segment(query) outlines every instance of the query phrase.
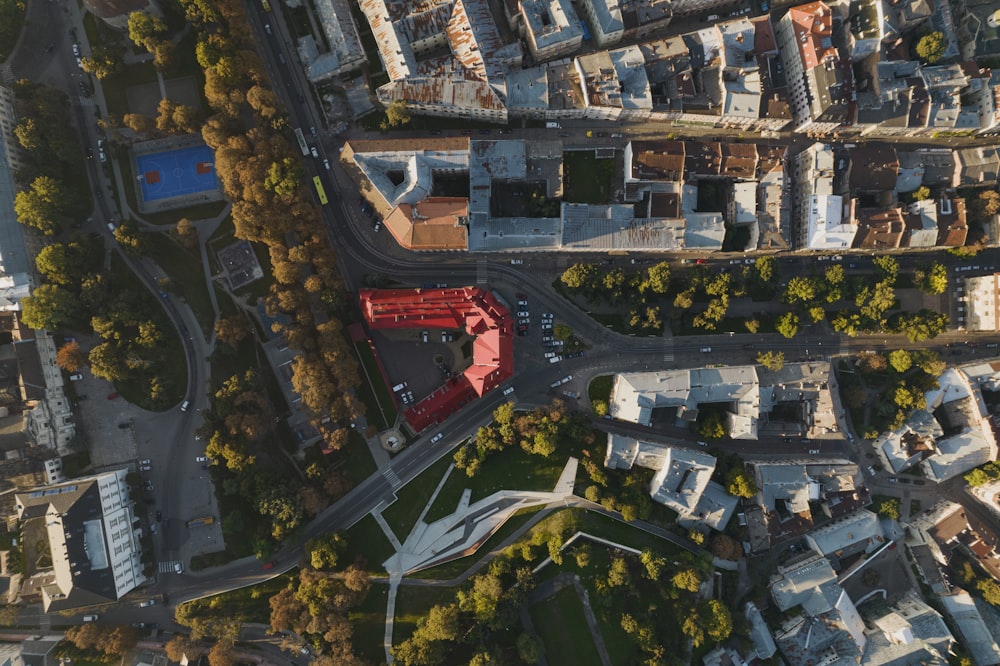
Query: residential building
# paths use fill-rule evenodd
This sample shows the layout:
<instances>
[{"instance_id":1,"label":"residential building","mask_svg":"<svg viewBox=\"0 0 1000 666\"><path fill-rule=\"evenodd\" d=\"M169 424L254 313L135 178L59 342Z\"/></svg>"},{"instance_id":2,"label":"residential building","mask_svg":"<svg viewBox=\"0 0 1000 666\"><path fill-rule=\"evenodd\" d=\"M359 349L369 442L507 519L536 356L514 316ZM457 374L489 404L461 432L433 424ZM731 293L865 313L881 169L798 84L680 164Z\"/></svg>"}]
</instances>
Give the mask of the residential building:
<instances>
[{"instance_id":1,"label":"residential building","mask_svg":"<svg viewBox=\"0 0 1000 666\"><path fill-rule=\"evenodd\" d=\"M22 537L26 544L46 543L51 559L51 568L28 572L35 577L45 612L79 609L119 600L146 580L141 561L139 519L135 516L124 469L75 479L17 494L16 499Z\"/></svg>"},{"instance_id":2,"label":"residential building","mask_svg":"<svg viewBox=\"0 0 1000 666\"><path fill-rule=\"evenodd\" d=\"M837 570L844 568L840 564L859 554L869 555L885 544L885 537L877 515L865 509L861 509L852 513L827 523L806 534L805 541L814 551L827 557Z\"/></svg>"},{"instance_id":3,"label":"residential building","mask_svg":"<svg viewBox=\"0 0 1000 666\"><path fill-rule=\"evenodd\" d=\"M869 625L876 629L867 633L867 642L861 663L872 666L893 666L899 664L947 664L954 638L942 616L914 593L910 592L888 604L880 597L872 598L858 607L859 612Z\"/></svg>"},{"instance_id":4,"label":"residential building","mask_svg":"<svg viewBox=\"0 0 1000 666\"><path fill-rule=\"evenodd\" d=\"M831 145L816 143L796 156L793 195L794 208L793 221L798 230L798 245L804 248L818 250L845 250L852 247L858 230L850 211L845 211L845 199L834 192L834 153ZM839 170L842 174L846 166L846 159Z\"/></svg>"},{"instance_id":5,"label":"residential building","mask_svg":"<svg viewBox=\"0 0 1000 666\"><path fill-rule=\"evenodd\" d=\"M599 51L576 58L574 62L584 91L583 100L587 110L586 117L625 121L646 118L653 107L649 83L647 78L641 51L636 45L609 51Z\"/></svg>"},{"instance_id":6,"label":"residential building","mask_svg":"<svg viewBox=\"0 0 1000 666\"><path fill-rule=\"evenodd\" d=\"M784 612L795 607L801 607L802 613L789 618L775 634L775 641L788 663L797 664L818 663L858 663L867 643L864 631L864 622L850 598L841 587L828 561L818 553L796 557L777 568L776 574L771 578L771 595L778 609Z\"/></svg>"},{"instance_id":7,"label":"residential building","mask_svg":"<svg viewBox=\"0 0 1000 666\"><path fill-rule=\"evenodd\" d=\"M716 459L712 455L684 447L667 445L609 433L605 464L610 469L631 469L634 464L655 471L650 487L650 494L653 499L678 513L678 523L687 527L707 527L722 531L734 512L738 502L737 498L728 494L722 486L710 480L715 468Z\"/></svg>"},{"instance_id":8,"label":"residential building","mask_svg":"<svg viewBox=\"0 0 1000 666\"><path fill-rule=\"evenodd\" d=\"M956 164L952 183L952 187L996 187L999 181L998 176L1000 172L1000 146L990 145L971 148L959 149L955 151Z\"/></svg>"},{"instance_id":9,"label":"residential building","mask_svg":"<svg viewBox=\"0 0 1000 666\"><path fill-rule=\"evenodd\" d=\"M311 30L298 39L297 49L300 60L305 67L306 76L312 83L320 83L362 68L367 61L361 41L352 17L350 4L344 0L316 0L310 4L324 36L322 41L317 41Z\"/></svg>"},{"instance_id":10,"label":"residential building","mask_svg":"<svg viewBox=\"0 0 1000 666\"><path fill-rule=\"evenodd\" d=\"M1000 272L988 275L965 278L962 282L964 289L963 299L965 310L965 328L970 331L1000 331Z\"/></svg>"},{"instance_id":11,"label":"residential building","mask_svg":"<svg viewBox=\"0 0 1000 666\"><path fill-rule=\"evenodd\" d=\"M997 441L980 387L995 381L1000 377L987 363L959 368L949 368L938 379L938 384L925 393L926 409L914 411L902 428L883 434L872 446L885 467L897 473L919 463L924 476L930 480L939 482L954 477L997 457Z\"/></svg>"},{"instance_id":12,"label":"residential building","mask_svg":"<svg viewBox=\"0 0 1000 666\"><path fill-rule=\"evenodd\" d=\"M672 17L672 3L667 0L642 0L625 2L621 0L584 0L579 5L588 19L594 39L597 45L602 47L611 46L623 40L641 40L656 31L667 27Z\"/></svg>"},{"instance_id":13,"label":"residential building","mask_svg":"<svg viewBox=\"0 0 1000 666\"><path fill-rule=\"evenodd\" d=\"M63 640L63 635L50 635L33 637L25 639L16 647L20 653L20 663L24 666L57 666L65 662L56 655L56 649Z\"/></svg>"},{"instance_id":14,"label":"residential building","mask_svg":"<svg viewBox=\"0 0 1000 666\"><path fill-rule=\"evenodd\" d=\"M520 0L518 5L525 38L534 61L538 63L573 53L580 48L583 40L583 31L578 17L570 0Z\"/></svg>"},{"instance_id":15,"label":"residential building","mask_svg":"<svg viewBox=\"0 0 1000 666\"><path fill-rule=\"evenodd\" d=\"M750 624L750 638L754 646L756 658L763 660L768 659L774 655L777 650L773 637L760 611L751 600L744 607L744 615Z\"/></svg>"},{"instance_id":16,"label":"residential building","mask_svg":"<svg viewBox=\"0 0 1000 666\"><path fill-rule=\"evenodd\" d=\"M851 121L849 103L854 89L849 65L841 61L833 40L833 17L829 6L819 0L791 8L776 24L775 36L785 69L785 75L789 88L789 101L798 130L821 131L833 130Z\"/></svg>"},{"instance_id":17,"label":"residential building","mask_svg":"<svg viewBox=\"0 0 1000 666\"><path fill-rule=\"evenodd\" d=\"M985 620L976 600L963 590L955 594L939 597L946 611L957 628L962 640L963 644L976 666L989 666L1000 663L1000 646Z\"/></svg>"},{"instance_id":18,"label":"residential building","mask_svg":"<svg viewBox=\"0 0 1000 666\"><path fill-rule=\"evenodd\" d=\"M780 543L803 536L820 525L849 515L870 503L870 495L862 484L858 466L846 460L836 459L795 459L748 462L747 467L758 489L757 495L744 506L751 553L761 553Z\"/></svg>"}]
</instances>

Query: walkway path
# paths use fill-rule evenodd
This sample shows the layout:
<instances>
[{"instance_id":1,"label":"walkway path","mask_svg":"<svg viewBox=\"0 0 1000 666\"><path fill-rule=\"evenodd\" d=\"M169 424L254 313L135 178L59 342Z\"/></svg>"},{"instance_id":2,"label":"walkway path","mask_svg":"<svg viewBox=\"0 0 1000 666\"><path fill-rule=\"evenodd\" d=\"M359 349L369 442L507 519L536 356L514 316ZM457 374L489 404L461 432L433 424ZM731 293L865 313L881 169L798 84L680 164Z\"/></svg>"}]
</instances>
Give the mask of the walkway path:
<instances>
[{"instance_id":1,"label":"walkway path","mask_svg":"<svg viewBox=\"0 0 1000 666\"><path fill-rule=\"evenodd\" d=\"M585 617L597 652L603 666L611 666L612 663L590 603L588 591L582 586L578 575L567 572L562 572L553 578L540 584L529 594L526 602L522 608L522 617L527 614L526 608L544 600L569 586L573 586L583 607Z\"/></svg>"}]
</instances>

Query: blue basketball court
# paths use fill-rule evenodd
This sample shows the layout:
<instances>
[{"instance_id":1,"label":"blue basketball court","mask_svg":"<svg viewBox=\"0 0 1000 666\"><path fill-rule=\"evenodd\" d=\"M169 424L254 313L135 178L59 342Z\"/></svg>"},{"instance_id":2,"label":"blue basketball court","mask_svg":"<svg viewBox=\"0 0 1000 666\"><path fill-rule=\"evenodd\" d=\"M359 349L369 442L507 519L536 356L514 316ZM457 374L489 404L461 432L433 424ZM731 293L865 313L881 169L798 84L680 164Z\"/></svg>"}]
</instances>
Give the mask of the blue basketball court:
<instances>
[{"instance_id":1,"label":"blue basketball court","mask_svg":"<svg viewBox=\"0 0 1000 666\"><path fill-rule=\"evenodd\" d=\"M217 189L218 183L214 165L214 153L206 144L182 149L136 156L138 179L141 189L143 200L147 202L179 197Z\"/></svg>"}]
</instances>

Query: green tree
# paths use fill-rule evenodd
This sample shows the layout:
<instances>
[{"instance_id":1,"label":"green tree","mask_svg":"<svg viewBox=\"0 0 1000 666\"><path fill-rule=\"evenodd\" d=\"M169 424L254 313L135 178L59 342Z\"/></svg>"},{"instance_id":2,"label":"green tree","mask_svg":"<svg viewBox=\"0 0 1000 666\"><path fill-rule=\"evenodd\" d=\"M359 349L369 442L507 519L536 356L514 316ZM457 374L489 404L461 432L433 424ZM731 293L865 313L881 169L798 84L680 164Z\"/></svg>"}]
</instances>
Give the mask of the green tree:
<instances>
[{"instance_id":1,"label":"green tree","mask_svg":"<svg viewBox=\"0 0 1000 666\"><path fill-rule=\"evenodd\" d=\"M650 580L658 581L666 565L666 560L647 548L642 551L640 555L640 561L645 568L644 576Z\"/></svg>"},{"instance_id":2,"label":"green tree","mask_svg":"<svg viewBox=\"0 0 1000 666\"><path fill-rule=\"evenodd\" d=\"M49 282L64 286L73 286L81 283L86 273L95 268L93 259L95 255L90 253L80 243L73 242L69 243L56 243L43 247L35 257L36 268Z\"/></svg>"},{"instance_id":3,"label":"green tree","mask_svg":"<svg viewBox=\"0 0 1000 666\"><path fill-rule=\"evenodd\" d=\"M89 357L91 372L97 377L105 379L111 383L119 382L127 378L128 372L126 361L121 352L115 345L109 342L102 342L91 349Z\"/></svg>"},{"instance_id":4,"label":"green tree","mask_svg":"<svg viewBox=\"0 0 1000 666\"><path fill-rule=\"evenodd\" d=\"M727 639L732 632L733 627L732 618L729 610L724 603L715 599L711 599L701 605L699 611L705 631L708 637L716 641L722 641Z\"/></svg>"},{"instance_id":5,"label":"green tree","mask_svg":"<svg viewBox=\"0 0 1000 666\"><path fill-rule=\"evenodd\" d=\"M788 312L779 317L776 326L776 331L787 338L791 338L798 334L799 328L799 318L794 312Z\"/></svg>"},{"instance_id":6,"label":"green tree","mask_svg":"<svg viewBox=\"0 0 1000 666\"><path fill-rule=\"evenodd\" d=\"M882 497L875 500L874 505L876 513L886 518L893 520L898 520L900 516L900 502L899 498Z\"/></svg>"},{"instance_id":7,"label":"green tree","mask_svg":"<svg viewBox=\"0 0 1000 666\"><path fill-rule=\"evenodd\" d=\"M61 219L67 203L67 196L62 186L55 179L48 176L38 176L32 183L29 190L20 191L15 196L14 208L19 222L36 229L46 236L52 236L59 232L62 226Z\"/></svg>"},{"instance_id":8,"label":"green tree","mask_svg":"<svg viewBox=\"0 0 1000 666\"><path fill-rule=\"evenodd\" d=\"M909 352L903 349L891 351L889 357L889 363L897 373L905 373L913 364L913 360Z\"/></svg>"},{"instance_id":9,"label":"green tree","mask_svg":"<svg viewBox=\"0 0 1000 666\"><path fill-rule=\"evenodd\" d=\"M771 282L774 278L776 274L776 262L774 257L770 256L766 256L758 258L754 266L754 268L760 280L765 283Z\"/></svg>"},{"instance_id":10,"label":"green tree","mask_svg":"<svg viewBox=\"0 0 1000 666\"><path fill-rule=\"evenodd\" d=\"M296 194L302 183L302 172L299 161L291 157L285 157L279 162L272 162L265 177L264 184L267 189L282 199L289 200Z\"/></svg>"},{"instance_id":11,"label":"green tree","mask_svg":"<svg viewBox=\"0 0 1000 666\"><path fill-rule=\"evenodd\" d=\"M726 437L726 429L721 415L715 411L710 411L703 418L699 418L698 432L705 440L718 440Z\"/></svg>"},{"instance_id":12,"label":"green tree","mask_svg":"<svg viewBox=\"0 0 1000 666\"><path fill-rule=\"evenodd\" d=\"M680 590L691 592L698 592L701 582L701 575L694 569L688 567L677 572L671 579L673 586Z\"/></svg>"},{"instance_id":13,"label":"green tree","mask_svg":"<svg viewBox=\"0 0 1000 666\"><path fill-rule=\"evenodd\" d=\"M945 53L947 46L944 34L938 31L933 31L923 36L918 42L916 46L917 55L925 62L929 64L934 64L941 60Z\"/></svg>"},{"instance_id":14,"label":"green tree","mask_svg":"<svg viewBox=\"0 0 1000 666\"><path fill-rule=\"evenodd\" d=\"M790 279L782 296L782 301L786 303L793 304L799 302L808 303L812 301L816 298L817 290L817 286L816 282L813 278L796 276Z\"/></svg>"},{"instance_id":15,"label":"green tree","mask_svg":"<svg viewBox=\"0 0 1000 666\"><path fill-rule=\"evenodd\" d=\"M33 329L55 330L70 325L76 321L79 315L79 304L77 298L69 291L55 284L43 284L33 290L31 295L21 299L22 317L23 322Z\"/></svg>"},{"instance_id":16,"label":"green tree","mask_svg":"<svg viewBox=\"0 0 1000 666\"><path fill-rule=\"evenodd\" d=\"M779 371L783 368L784 362L784 353L780 351L775 351L771 350L766 352L758 352L756 356L756 362L769 370L775 371Z\"/></svg>"},{"instance_id":17,"label":"green tree","mask_svg":"<svg viewBox=\"0 0 1000 666\"><path fill-rule=\"evenodd\" d=\"M535 664L539 662L539 658L544 652L543 646L539 637L535 634L524 632L519 635L516 642L517 653L522 662L529 664Z\"/></svg>"},{"instance_id":18,"label":"green tree","mask_svg":"<svg viewBox=\"0 0 1000 666\"><path fill-rule=\"evenodd\" d=\"M646 272L645 278L640 282L639 289L641 295L648 291L660 295L664 294L669 290L670 278L670 266L668 262L659 262L649 268Z\"/></svg>"},{"instance_id":19,"label":"green tree","mask_svg":"<svg viewBox=\"0 0 1000 666\"><path fill-rule=\"evenodd\" d=\"M383 125L383 129L400 127L409 123L411 119L407 104L404 100L396 100L389 104L385 112L386 117Z\"/></svg>"},{"instance_id":20,"label":"green tree","mask_svg":"<svg viewBox=\"0 0 1000 666\"><path fill-rule=\"evenodd\" d=\"M704 544L705 538L705 534L697 529L690 529L687 534L687 538L698 546Z\"/></svg>"},{"instance_id":21,"label":"green tree","mask_svg":"<svg viewBox=\"0 0 1000 666\"><path fill-rule=\"evenodd\" d=\"M757 333L759 329L760 325L760 320L752 318L745 320L744 325L749 333Z\"/></svg>"},{"instance_id":22,"label":"green tree","mask_svg":"<svg viewBox=\"0 0 1000 666\"><path fill-rule=\"evenodd\" d=\"M894 284L899 272L899 264L897 259L889 255L881 255L873 258L873 264L880 272L885 280L889 281L891 285Z\"/></svg>"},{"instance_id":23,"label":"green tree","mask_svg":"<svg viewBox=\"0 0 1000 666\"><path fill-rule=\"evenodd\" d=\"M727 476L727 492L731 495L743 498L752 498L757 494L758 490L752 477L744 470L735 467Z\"/></svg>"},{"instance_id":24,"label":"green tree","mask_svg":"<svg viewBox=\"0 0 1000 666\"><path fill-rule=\"evenodd\" d=\"M307 542L306 549L310 566L318 570L335 570L342 557L347 546L347 541L342 532L334 532L325 534Z\"/></svg>"},{"instance_id":25,"label":"green tree","mask_svg":"<svg viewBox=\"0 0 1000 666\"><path fill-rule=\"evenodd\" d=\"M948 279L947 268L941 263L935 262L926 270L917 270L914 275L914 280L918 288L922 291L929 294L934 295L942 294L946 291L948 284Z\"/></svg>"},{"instance_id":26,"label":"green tree","mask_svg":"<svg viewBox=\"0 0 1000 666\"><path fill-rule=\"evenodd\" d=\"M825 280L828 285L842 285L846 277L846 274L842 264L833 264L824 270L824 276Z\"/></svg>"},{"instance_id":27,"label":"green tree","mask_svg":"<svg viewBox=\"0 0 1000 666\"><path fill-rule=\"evenodd\" d=\"M591 264L576 263L572 265L565 270L560 278L564 285L572 289L590 288L594 285L597 278L597 267Z\"/></svg>"},{"instance_id":28,"label":"green tree","mask_svg":"<svg viewBox=\"0 0 1000 666\"><path fill-rule=\"evenodd\" d=\"M115 239L127 253L133 256L140 256L146 252L148 244L146 235L140 232L138 225L135 221L131 219L123 220L113 233Z\"/></svg>"},{"instance_id":29,"label":"green tree","mask_svg":"<svg viewBox=\"0 0 1000 666\"><path fill-rule=\"evenodd\" d=\"M140 11L133 11L128 18L128 29L129 39L136 45L148 51L152 52L167 28L164 22L159 18Z\"/></svg>"},{"instance_id":30,"label":"green tree","mask_svg":"<svg viewBox=\"0 0 1000 666\"><path fill-rule=\"evenodd\" d=\"M573 335L573 329L568 325L561 323L557 323L553 329L553 335L557 340L568 341Z\"/></svg>"},{"instance_id":31,"label":"green tree","mask_svg":"<svg viewBox=\"0 0 1000 666\"><path fill-rule=\"evenodd\" d=\"M617 557L612 560L608 571L607 582L608 586L612 588L619 587L629 587L631 579L628 570L627 563L623 557Z\"/></svg>"},{"instance_id":32,"label":"green tree","mask_svg":"<svg viewBox=\"0 0 1000 666\"><path fill-rule=\"evenodd\" d=\"M931 193L930 189L926 186L920 186L912 193L912 197L914 201L922 201L931 198Z\"/></svg>"}]
</instances>

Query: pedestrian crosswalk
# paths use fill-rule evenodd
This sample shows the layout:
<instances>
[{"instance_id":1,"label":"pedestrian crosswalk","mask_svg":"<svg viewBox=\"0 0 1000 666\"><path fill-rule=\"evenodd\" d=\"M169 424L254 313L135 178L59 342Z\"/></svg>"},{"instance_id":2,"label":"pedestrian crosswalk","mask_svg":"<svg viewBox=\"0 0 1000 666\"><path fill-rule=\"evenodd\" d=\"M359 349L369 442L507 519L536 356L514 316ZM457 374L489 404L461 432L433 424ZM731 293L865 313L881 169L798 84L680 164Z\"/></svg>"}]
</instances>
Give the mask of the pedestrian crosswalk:
<instances>
[{"instance_id":1,"label":"pedestrian crosswalk","mask_svg":"<svg viewBox=\"0 0 1000 666\"><path fill-rule=\"evenodd\" d=\"M675 357L674 355L673 340L669 338L664 338L664 345L663 360L664 364L670 364L674 363Z\"/></svg>"},{"instance_id":2,"label":"pedestrian crosswalk","mask_svg":"<svg viewBox=\"0 0 1000 666\"><path fill-rule=\"evenodd\" d=\"M159 564L159 573L174 573L176 566L181 563L178 561L160 561Z\"/></svg>"},{"instance_id":3,"label":"pedestrian crosswalk","mask_svg":"<svg viewBox=\"0 0 1000 666\"><path fill-rule=\"evenodd\" d=\"M486 284L488 281L488 265L485 259L478 260L476 265L477 269L477 278L476 280L477 284Z\"/></svg>"},{"instance_id":4,"label":"pedestrian crosswalk","mask_svg":"<svg viewBox=\"0 0 1000 666\"><path fill-rule=\"evenodd\" d=\"M391 467L386 467L382 474L383 474L384 478L388 481L393 489L399 488L402 484L401 480Z\"/></svg>"}]
</instances>

